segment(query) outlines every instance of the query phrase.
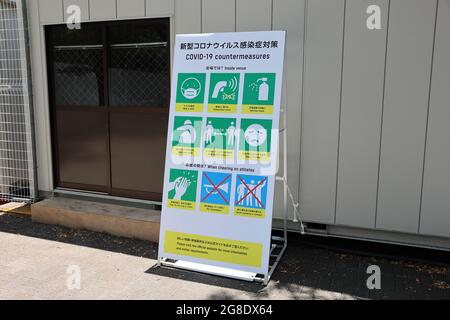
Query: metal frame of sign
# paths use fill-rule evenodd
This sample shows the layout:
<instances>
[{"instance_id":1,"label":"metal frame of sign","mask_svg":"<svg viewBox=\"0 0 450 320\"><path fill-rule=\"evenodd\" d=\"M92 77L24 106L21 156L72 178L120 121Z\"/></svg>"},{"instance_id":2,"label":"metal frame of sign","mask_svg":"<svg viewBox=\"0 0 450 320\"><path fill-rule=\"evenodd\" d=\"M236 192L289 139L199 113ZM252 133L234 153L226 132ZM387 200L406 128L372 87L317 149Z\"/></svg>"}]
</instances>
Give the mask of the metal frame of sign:
<instances>
[{"instance_id":1,"label":"metal frame of sign","mask_svg":"<svg viewBox=\"0 0 450 320\"><path fill-rule=\"evenodd\" d=\"M163 258L158 259L158 266L168 267L210 274L216 276L220 276L237 279L237 280L261 282L262 284L267 285L275 271L287 248L287 232L288 210L288 201L287 166L288 162L287 153L287 112L286 107L279 112L283 112L282 121L283 127L279 129L279 134L283 136L283 174L276 177L276 181L283 181L283 234L281 237L277 236L272 236L271 241L270 259L272 262L269 266L269 272L265 275L225 268L178 260ZM285 86L283 86L283 91L285 92ZM283 77L285 80L285 72ZM282 97L286 97L284 93Z\"/></svg>"},{"instance_id":2,"label":"metal frame of sign","mask_svg":"<svg viewBox=\"0 0 450 320\"><path fill-rule=\"evenodd\" d=\"M267 285L271 279L287 248L287 232L288 210L288 197L287 170L288 166L287 147L287 136L288 138L287 121L286 92L286 50L284 50L284 58L281 103L280 113L281 115L278 132L278 139L283 138L283 145L278 147L278 158L281 154L283 158L283 171L281 175L275 175L275 182L280 181L283 185L283 223L282 236L272 236L271 238L269 262L269 266L267 274L261 274L228 268L193 262L168 258L158 255L157 267L165 267L185 270L236 279L244 281L257 282Z\"/></svg>"}]
</instances>

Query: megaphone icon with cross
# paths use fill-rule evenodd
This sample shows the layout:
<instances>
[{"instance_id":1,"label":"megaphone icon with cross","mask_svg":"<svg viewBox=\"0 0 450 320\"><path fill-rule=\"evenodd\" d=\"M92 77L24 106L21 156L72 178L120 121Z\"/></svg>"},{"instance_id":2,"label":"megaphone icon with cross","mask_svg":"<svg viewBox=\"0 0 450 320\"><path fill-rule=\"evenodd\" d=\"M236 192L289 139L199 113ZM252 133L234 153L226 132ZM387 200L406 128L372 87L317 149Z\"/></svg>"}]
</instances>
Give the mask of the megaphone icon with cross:
<instances>
[{"instance_id":1,"label":"megaphone icon with cross","mask_svg":"<svg viewBox=\"0 0 450 320\"><path fill-rule=\"evenodd\" d=\"M219 189L220 190L224 192L224 193L228 193L228 187L229 183L226 183L221 185L217 188L213 188L215 187L211 185L204 185L206 192L208 193L212 192L212 194L217 194Z\"/></svg>"}]
</instances>

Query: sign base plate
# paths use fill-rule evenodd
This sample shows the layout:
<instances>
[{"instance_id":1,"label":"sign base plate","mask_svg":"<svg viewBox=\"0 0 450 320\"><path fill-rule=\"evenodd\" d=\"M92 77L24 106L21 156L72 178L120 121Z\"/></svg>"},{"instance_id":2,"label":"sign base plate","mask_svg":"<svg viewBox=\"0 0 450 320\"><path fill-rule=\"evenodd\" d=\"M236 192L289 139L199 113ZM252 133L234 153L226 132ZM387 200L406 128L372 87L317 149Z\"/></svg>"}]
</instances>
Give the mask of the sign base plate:
<instances>
[{"instance_id":1,"label":"sign base plate","mask_svg":"<svg viewBox=\"0 0 450 320\"><path fill-rule=\"evenodd\" d=\"M189 262L185 261L162 258L160 262L161 265L167 267L171 267L191 271L210 274L212 275L225 277L229 278L233 278L239 280L253 282L258 274L249 272L241 271L233 269L218 267L204 264Z\"/></svg>"}]
</instances>

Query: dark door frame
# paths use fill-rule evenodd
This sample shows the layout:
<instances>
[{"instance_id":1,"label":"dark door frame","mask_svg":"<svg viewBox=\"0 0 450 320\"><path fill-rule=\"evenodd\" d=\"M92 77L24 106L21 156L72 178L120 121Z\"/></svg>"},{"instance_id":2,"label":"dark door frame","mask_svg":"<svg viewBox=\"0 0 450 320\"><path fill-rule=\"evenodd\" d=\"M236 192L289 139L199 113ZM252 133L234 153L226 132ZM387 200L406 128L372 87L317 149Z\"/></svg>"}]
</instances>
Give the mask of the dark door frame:
<instances>
[{"instance_id":1,"label":"dark door frame","mask_svg":"<svg viewBox=\"0 0 450 320\"><path fill-rule=\"evenodd\" d=\"M97 25L101 26L103 50L103 99L99 106L84 106L56 105L55 92L55 83L53 65L54 58L53 51L54 40L52 36L51 28L59 25L50 25L45 27L45 38L47 59L48 91L49 97L51 138L52 146L53 176L53 180L55 188L73 189L79 191L104 193L108 195L154 201L161 201L162 197L162 193L148 192L135 190L117 189L112 186L111 140L110 125L110 113L133 112L138 113L167 115L168 121L170 98L170 80L171 62L170 58L171 47L170 18L153 18L151 19L123 20L118 21L88 22L81 24ZM167 56L168 91L166 95L165 108L151 106L145 107L131 106L111 108L109 101L109 82L110 42L108 38L108 27L112 25L131 23L150 23L148 22L165 23L168 37L166 46ZM108 160L107 172L108 180L106 188L102 186L61 181L60 177L59 158L59 150L57 138L57 109L70 111L71 110L95 112L105 113L107 128L105 134L107 146Z\"/></svg>"}]
</instances>

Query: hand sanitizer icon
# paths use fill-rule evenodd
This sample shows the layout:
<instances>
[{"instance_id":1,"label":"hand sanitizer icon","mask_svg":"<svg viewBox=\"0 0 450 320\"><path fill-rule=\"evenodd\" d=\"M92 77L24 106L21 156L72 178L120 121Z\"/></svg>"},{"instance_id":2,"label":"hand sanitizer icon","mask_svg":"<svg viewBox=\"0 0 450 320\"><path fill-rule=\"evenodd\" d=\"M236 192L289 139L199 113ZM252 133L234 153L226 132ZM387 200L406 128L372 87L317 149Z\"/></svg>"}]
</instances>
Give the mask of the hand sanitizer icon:
<instances>
[{"instance_id":1,"label":"hand sanitizer icon","mask_svg":"<svg viewBox=\"0 0 450 320\"><path fill-rule=\"evenodd\" d=\"M268 101L269 99L269 86L267 82L269 80L266 78L262 78L257 80L257 82L261 81L258 92L258 100L261 101Z\"/></svg>"}]
</instances>

